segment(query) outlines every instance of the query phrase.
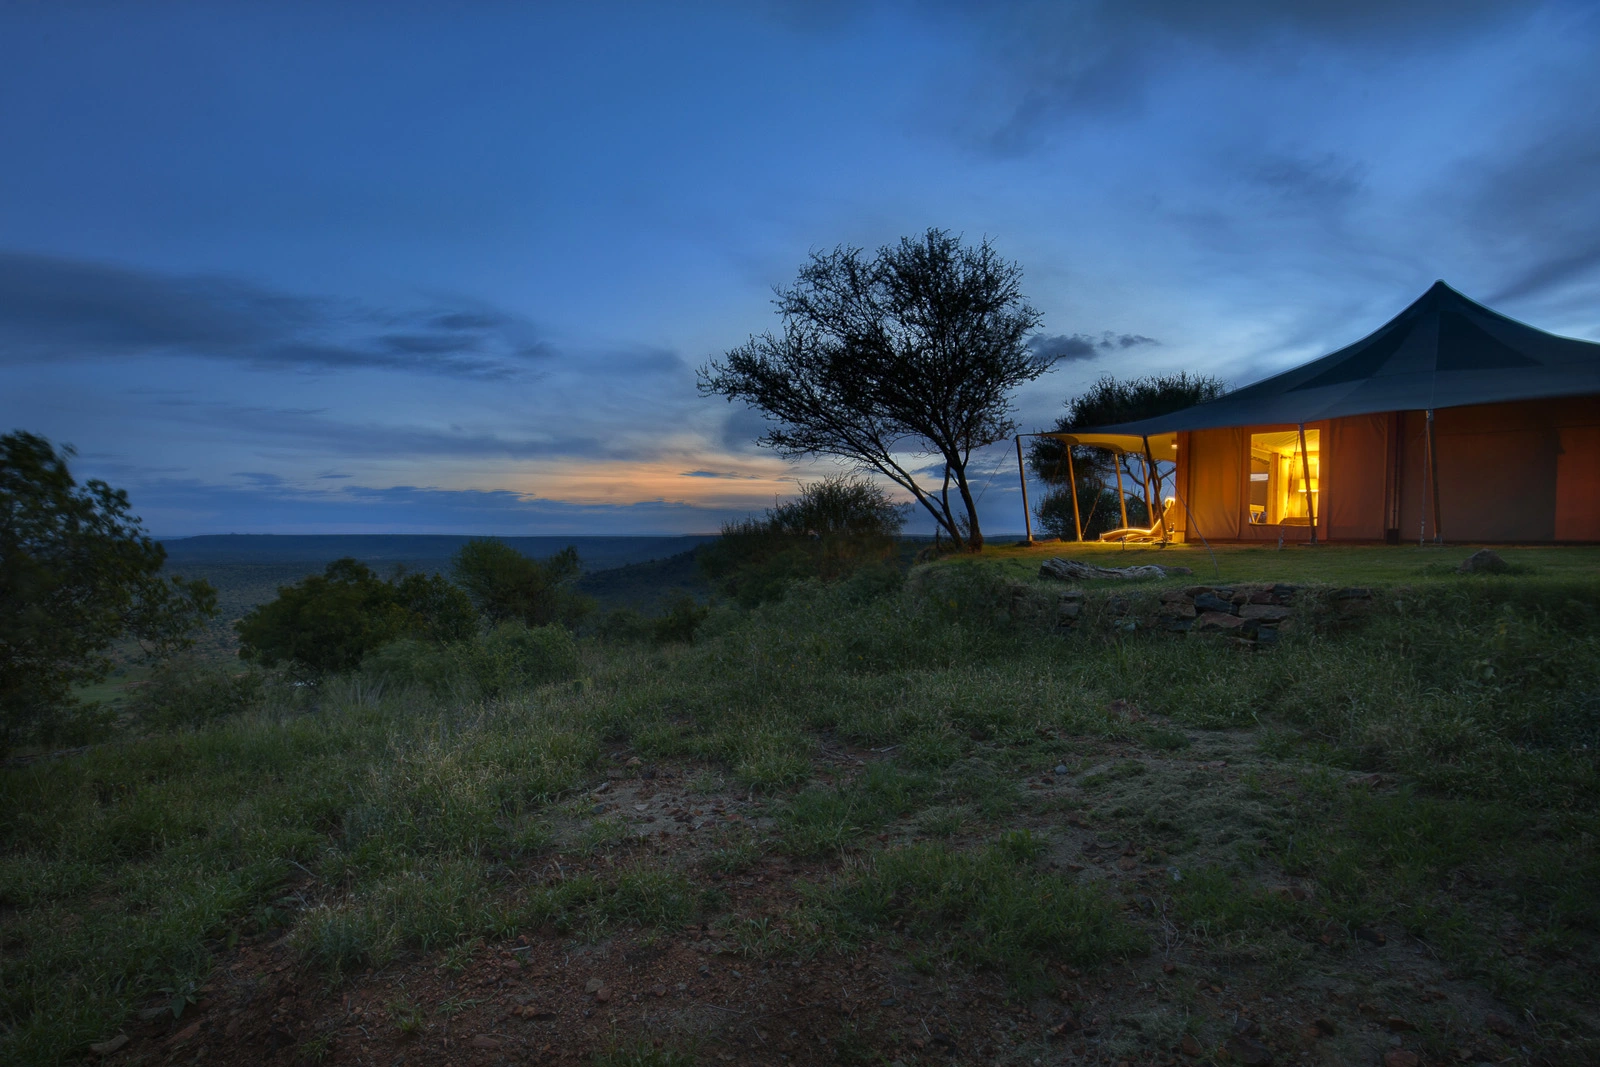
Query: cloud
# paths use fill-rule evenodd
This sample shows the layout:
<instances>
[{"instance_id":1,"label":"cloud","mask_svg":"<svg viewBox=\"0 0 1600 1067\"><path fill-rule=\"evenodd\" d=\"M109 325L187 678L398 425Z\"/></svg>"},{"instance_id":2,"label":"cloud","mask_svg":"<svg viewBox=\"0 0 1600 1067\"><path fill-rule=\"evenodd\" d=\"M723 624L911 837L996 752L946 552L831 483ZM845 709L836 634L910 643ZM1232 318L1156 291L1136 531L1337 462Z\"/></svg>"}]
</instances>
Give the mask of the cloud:
<instances>
[{"instance_id":1,"label":"cloud","mask_svg":"<svg viewBox=\"0 0 1600 1067\"><path fill-rule=\"evenodd\" d=\"M1118 334L1111 331L1106 331L1097 337L1082 333L1067 335L1037 335L1029 340L1028 347L1038 355L1069 362L1091 359L1109 352L1125 350L1146 345L1159 345L1160 341L1138 334Z\"/></svg>"},{"instance_id":2,"label":"cloud","mask_svg":"<svg viewBox=\"0 0 1600 1067\"><path fill-rule=\"evenodd\" d=\"M759 476L734 472L703 470L680 471L682 477L688 477L714 479L750 480L764 480Z\"/></svg>"},{"instance_id":3,"label":"cloud","mask_svg":"<svg viewBox=\"0 0 1600 1067\"><path fill-rule=\"evenodd\" d=\"M530 374L552 351L529 324L497 310L477 308L374 309L354 302L292 295L221 276L179 276L120 266L17 252L0 252L0 362L13 364L44 360L122 359L152 355L174 355L229 362L261 369L294 369L315 371L375 369L473 379L503 379Z\"/></svg>"},{"instance_id":4,"label":"cloud","mask_svg":"<svg viewBox=\"0 0 1600 1067\"><path fill-rule=\"evenodd\" d=\"M1311 156L1275 155L1256 161L1251 168L1250 176L1257 185L1273 194L1287 206L1321 215L1341 210L1358 196L1365 186L1365 167L1357 161L1334 153L1323 153Z\"/></svg>"},{"instance_id":5,"label":"cloud","mask_svg":"<svg viewBox=\"0 0 1600 1067\"><path fill-rule=\"evenodd\" d=\"M985 55L982 81L968 85L967 133L980 147L1000 156L1016 156L1037 148L1054 126L1068 118L1130 116L1143 110L1150 85L1199 54L1221 57L1231 64L1273 62L1315 50L1340 52L1364 59L1385 58L1424 45L1430 48L1483 33L1502 20L1527 17L1531 7L1523 0L1306 0L1229 0L1200 4L1187 0L1086 0L1076 3L966 4L944 1L922 5L928 15L957 22Z\"/></svg>"}]
</instances>

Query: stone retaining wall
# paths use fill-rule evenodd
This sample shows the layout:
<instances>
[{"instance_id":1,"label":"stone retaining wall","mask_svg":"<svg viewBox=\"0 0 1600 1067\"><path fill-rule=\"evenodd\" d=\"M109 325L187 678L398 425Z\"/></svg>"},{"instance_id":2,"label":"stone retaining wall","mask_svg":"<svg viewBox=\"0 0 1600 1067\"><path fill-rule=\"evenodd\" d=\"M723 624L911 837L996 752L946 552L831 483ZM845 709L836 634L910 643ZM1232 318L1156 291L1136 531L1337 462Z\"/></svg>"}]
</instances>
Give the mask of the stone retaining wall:
<instances>
[{"instance_id":1,"label":"stone retaining wall","mask_svg":"<svg viewBox=\"0 0 1600 1067\"><path fill-rule=\"evenodd\" d=\"M1160 591L1156 597L1114 594L1100 600L1077 588L1060 593L1055 598L1054 625L1058 630L1075 630L1094 620L1121 631L1155 630L1175 634L1219 635L1266 647L1276 643L1281 632L1294 628L1298 600L1305 587L1282 583L1242 583L1228 586L1200 585ZM1336 589L1328 596L1339 615L1366 614L1374 604L1372 590L1363 586ZM1019 614L1028 596L1020 586L1015 596L1013 614Z\"/></svg>"}]
</instances>

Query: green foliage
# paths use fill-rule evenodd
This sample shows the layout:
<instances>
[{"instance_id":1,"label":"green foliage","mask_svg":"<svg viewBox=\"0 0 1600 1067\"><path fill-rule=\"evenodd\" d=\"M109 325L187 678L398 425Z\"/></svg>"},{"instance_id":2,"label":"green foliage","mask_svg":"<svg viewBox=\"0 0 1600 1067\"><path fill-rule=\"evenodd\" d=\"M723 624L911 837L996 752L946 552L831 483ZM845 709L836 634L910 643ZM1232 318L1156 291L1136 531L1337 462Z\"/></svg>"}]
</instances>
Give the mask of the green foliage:
<instances>
[{"instance_id":1,"label":"green foliage","mask_svg":"<svg viewBox=\"0 0 1600 1067\"><path fill-rule=\"evenodd\" d=\"M844 247L812 254L793 287L777 291L782 333L758 335L700 370L700 391L744 402L768 418L768 431L759 441L786 455L833 455L879 472L909 492L950 540L976 551L984 544L967 467L973 451L1008 437L1016 428L1009 409L1012 391L1046 373L1059 357L1030 343L1029 335L1041 318L1021 293L1021 268L1001 258L987 239L974 248L944 230L933 229L881 249L869 260L861 249ZM902 461L907 454L936 455L942 484L923 485Z\"/></svg>"},{"instance_id":2,"label":"green foliage","mask_svg":"<svg viewBox=\"0 0 1600 1067\"><path fill-rule=\"evenodd\" d=\"M240 638L240 657L266 666L289 665L306 674L319 675L354 669L368 653L405 635L436 642L460 641L472 635L477 627L471 604L463 593L440 576L419 574L399 575L385 582L359 561L347 557L330 563L322 576L311 576L294 585L279 587L277 599L253 609L234 626Z\"/></svg>"},{"instance_id":3,"label":"green foliage","mask_svg":"<svg viewBox=\"0 0 1600 1067\"><path fill-rule=\"evenodd\" d=\"M392 642L366 654L361 663L362 674L387 686L421 688L439 696L464 700L496 698L576 676L579 664L577 647L569 632L559 624L532 628L518 621L502 623L483 636L443 645L408 637Z\"/></svg>"},{"instance_id":4,"label":"green foliage","mask_svg":"<svg viewBox=\"0 0 1600 1067\"><path fill-rule=\"evenodd\" d=\"M1125 921L1099 891L1032 869L1038 846L1032 840L1011 835L975 855L932 843L875 852L861 859L852 873L824 897L825 905L849 922L874 930L897 924L912 936L942 942L955 959L1001 968L1015 985L1032 992L1043 986L1045 965L1053 960L1089 964L1143 950L1146 938Z\"/></svg>"},{"instance_id":5,"label":"green foliage","mask_svg":"<svg viewBox=\"0 0 1600 1067\"><path fill-rule=\"evenodd\" d=\"M576 548L569 547L543 560L534 560L501 541L493 539L477 539L464 544L453 560L453 575L480 612L495 624L516 620L534 628L559 622L572 627L593 609L593 603L570 588L582 571Z\"/></svg>"},{"instance_id":6,"label":"green foliage","mask_svg":"<svg viewBox=\"0 0 1600 1067\"><path fill-rule=\"evenodd\" d=\"M127 494L97 479L79 485L68 470L71 448L57 452L45 438L25 432L0 435L0 750L55 720L70 703L72 686L104 678L111 666L105 652L119 637L134 636L155 656L189 647L196 626L215 613L216 593L207 582L159 577L166 554L130 514Z\"/></svg>"},{"instance_id":7,"label":"green foliage","mask_svg":"<svg viewBox=\"0 0 1600 1067\"><path fill-rule=\"evenodd\" d=\"M764 850L841 859L806 907L721 924L755 955L864 938L904 944L916 966L992 965L1029 990L1050 962L1088 964L1136 950L1143 918L1047 867L1070 844L1015 830L1073 806L1103 839L1129 840L1148 863L1180 867L1181 881L1140 877L1141 894L1199 951L1227 951L1241 969L1275 945L1355 967L1367 955L1316 940L1326 927L1376 923L1417 933L1460 975L1557 1027L1595 1001L1600 773L1594 715L1600 684L1600 584L1591 576L1445 580L1382 592L1359 621L1338 615L1324 589L1307 587L1295 611L1305 625L1270 653L1161 633L1049 635L1009 612L1020 583L979 562L918 568L898 592L855 600L847 583L800 582L781 602L713 614L689 646L582 648L585 686L543 685L483 703L473 683L429 694L430 664L393 686L365 677L325 680L310 715L302 687L267 688L264 714L215 717L180 735L153 734L0 773L0 903L8 935L0 961L0 1061L49 1064L73 1058L162 990L200 986L228 937L281 928L309 964L341 973L423 949L455 954L472 942L543 925L592 937L623 924L672 926L727 909L729 901L697 892L686 871L742 871ZM552 870L528 857L554 839L579 852L568 804L599 778L598 758L622 745L698 777L695 797L768 786L766 821L713 838L698 869L657 861L621 819L586 820L607 860L534 885L506 871ZM1163 754L1196 725L1228 729L1176 759ZM1027 788L1063 761L1077 790ZM1314 891L1305 902L1271 892L1280 879ZM472 648L409 639L410 654ZM1107 710L1114 700L1138 706L1143 722ZM942 845L902 845L917 832L943 837ZM839 752L879 749L860 767ZM1383 771L1377 786L1344 768ZM1227 748L1227 767L1196 768Z\"/></svg>"},{"instance_id":8,"label":"green foliage","mask_svg":"<svg viewBox=\"0 0 1600 1067\"><path fill-rule=\"evenodd\" d=\"M899 533L904 521L904 508L891 502L882 488L865 479L836 476L800 486L800 496L768 510L763 519L749 519L724 525L720 539L700 549L700 565L721 594L732 597L745 607L781 599L787 586L813 577L830 582L868 572L856 581L857 590L866 594L874 583L884 589L892 588L901 570L896 563Z\"/></svg>"},{"instance_id":9,"label":"green foliage","mask_svg":"<svg viewBox=\"0 0 1600 1067\"><path fill-rule=\"evenodd\" d=\"M158 665L137 689L129 703L130 710L142 721L159 729L199 726L221 717L242 712L258 705L262 698L263 676L253 671L231 671L193 657L177 657Z\"/></svg>"},{"instance_id":10,"label":"green foliage","mask_svg":"<svg viewBox=\"0 0 1600 1067\"><path fill-rule=\"evenodd\" d=\"M1153 521L1142 497L1144 457L1119 456L1097 447L1073 447L1069 464L1064 443L1052 437L1035 437L1029 449L1029 465L1034 475L1054 487L1036 506L1036 514L1045 533L1068 541L1077 538L1073 510L1073 491L1078 496L1078 515L1087 541L1109 530L1122 528L1122 505L1116 492L1117 464L1121 464L1129 526L1146 527ZM1227 389L1224 382L1214 377L1181 372L1120 380L1108 374L1100 377L1083 393L1065 400L1066 411L1050 432L1065 433L1156 417L1219 397ZM1159 483L1172 464L1157 457L1155 497L1159 500L1167 495ZM1076 487L1068 490L1069 471L1076 475Z\"/></svg>"},{"instance_id":11,"label":"green foliage","mask_svg":"<svg viewBox=\"0 0 1600 1067\"><path fill-rule=\"evenodd\" d=\"M1035 514L1042 534L1066 541L1076 540L1077 526L1081 521L1085 541L1096 540L1102 533L1123 527L1121 508L1114 490L1104 488L1097 482L1081 477L1077 489L1079 509L1075 518L1070 490L1063 486L1050 489L1035 507ZM1148 528L1152 521L1142 495L1128 495L1125 499L1129 527Z\"/></svg>"}]
</instances>

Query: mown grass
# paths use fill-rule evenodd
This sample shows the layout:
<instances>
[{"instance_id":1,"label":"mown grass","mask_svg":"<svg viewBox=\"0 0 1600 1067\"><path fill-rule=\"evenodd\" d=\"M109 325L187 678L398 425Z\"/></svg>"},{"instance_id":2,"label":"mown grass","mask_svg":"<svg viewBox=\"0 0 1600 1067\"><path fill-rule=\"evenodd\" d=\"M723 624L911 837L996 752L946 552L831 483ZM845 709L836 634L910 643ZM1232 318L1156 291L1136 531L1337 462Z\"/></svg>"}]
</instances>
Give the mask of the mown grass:
<instances>
[{"instance_id":1,"label":"mown grass","mask_svg":"<svg viewBox=\"0 0 1600 1067\"><path fill-rule=\"evenodd\" d=\"M1310 921L1401 922L1506 998L1553 1017L1595 995L1600 632L1600 579L1571 577L1542 561L1529 575L1424 578L1382 591L1369 618L1344 620L1308 588L1299 629L1268 655L1202 639L1089 627L1065 638L1042 628L994 570L963 564L915 572L904 589L869 599L812 585L750 613L714 612L693 647L582 646L578 678L470 702L356 676L309 688L269 687L250 710L117 743L0 774L0 1055L9 1063L61 1063L117 1030L130 1011L168 990L194 987L233 940L268 930L286 932L306 963L333 978L370 965L536 926L588 937L612 927L714 918L723 904L699 879L744 869L766 850L846 864L811 900L814 921L847 936L895 936L955 965L999 968L1025 990L1053 959L1088 963L1138 950L1144 939L1095 889L1039 866L1028 839L1000 836L1029 802L1019 783L1085 745L1119 739L1161 757L1186 745L1185 727L1256 730L1264 758L1297 769L1292 782L1261 785L1262 826L1249 852L1174 884L1174 908L1198 936L1305 936ZM732 787L766 797L777 824L768 838L728 838L701 867L626 865L603 878L514 879L552 848L563 796L596 777L602 752L622 744L649 760L700 762ZM1100 814L1174 853L1194 834L1166 816L1113 797ZM838 741L888 750L883 760L835 782L819 777L814 757ZM1314 908L1262 895L1253 881L1263 861L1319 884ZM1379 771L1411 786L1393 794L1349 787L1350 771ZM874 836L896 825L937 840L879 847ZM1112 766L1100 787L1109 797L1140 782ZM1171 723L1136 722L1115 709L1131 705ZM587 848L615 847L596 820ZM1023 599L1048 604L1053 590L1040 587Z\"/></svg>"}]
</instances>

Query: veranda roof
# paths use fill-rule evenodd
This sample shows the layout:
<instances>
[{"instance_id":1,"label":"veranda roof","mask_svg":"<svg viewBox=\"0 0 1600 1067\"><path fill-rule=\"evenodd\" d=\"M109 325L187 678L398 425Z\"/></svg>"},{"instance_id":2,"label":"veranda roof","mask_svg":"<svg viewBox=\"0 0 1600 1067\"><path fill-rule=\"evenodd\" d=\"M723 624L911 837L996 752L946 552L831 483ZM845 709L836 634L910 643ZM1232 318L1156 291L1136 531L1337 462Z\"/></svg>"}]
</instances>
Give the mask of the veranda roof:
<instances>
[{"instance_id":1,"label":"veranda roof","mask_svg":"<svg viewBox=\"0 0 1600 1067\"><path fill-rule=\"evenodd\" d=\"M1414 303L1368 337L1328 355L1215 399L1164 416L1098 428L1076 436L1086 445L1097 437L1136 439L1174 431L1248 425L1291 424L1368 413L1428 409L1600 393L1600 344L1547 333L1494 312L1438 281ZM1125 450L1140 451L1142 444Z\"/></svg>"}]
</instances>

